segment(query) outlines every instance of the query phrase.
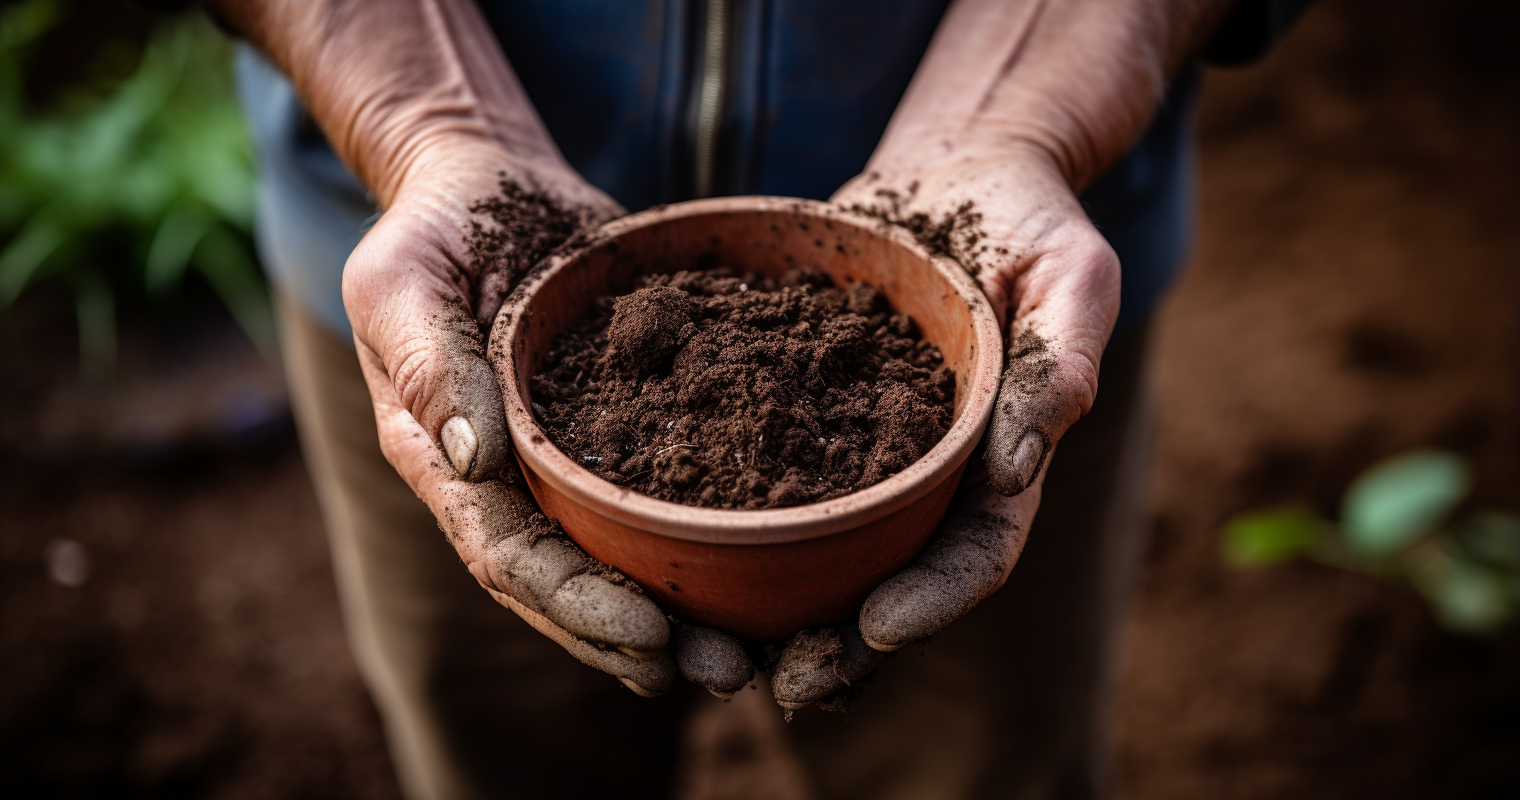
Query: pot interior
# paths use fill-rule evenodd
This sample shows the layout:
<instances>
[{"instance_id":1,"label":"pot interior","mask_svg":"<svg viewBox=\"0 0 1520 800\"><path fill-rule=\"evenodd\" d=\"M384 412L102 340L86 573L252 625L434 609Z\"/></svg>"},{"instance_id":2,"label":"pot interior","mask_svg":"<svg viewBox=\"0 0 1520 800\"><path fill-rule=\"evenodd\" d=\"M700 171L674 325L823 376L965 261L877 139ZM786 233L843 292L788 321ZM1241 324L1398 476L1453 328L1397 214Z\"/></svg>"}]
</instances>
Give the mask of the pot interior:
<instances>
[{"instance_id":1,"label":"pot interior","mask_svg":"<svg viewBox=\"0 0 1520 800\"><path fill-rule=\"evenodd\" d=\"M575 260L547 277L526 310L515 348L518 389L524 405L530 404L529 378L536 373L555 335L589 315L597 297L630 292L640 275L722 266L777 276L798 265L819 268L843 288L860 281L879 287L897 311L909 315L925 337L939 347L955 376L955 420L964 413L978 356L972 312L955 287L918 252L859 224L803 212L771 209L717 211L673 218L620 233L576 255Z\"/></svg>"}]
</instances>

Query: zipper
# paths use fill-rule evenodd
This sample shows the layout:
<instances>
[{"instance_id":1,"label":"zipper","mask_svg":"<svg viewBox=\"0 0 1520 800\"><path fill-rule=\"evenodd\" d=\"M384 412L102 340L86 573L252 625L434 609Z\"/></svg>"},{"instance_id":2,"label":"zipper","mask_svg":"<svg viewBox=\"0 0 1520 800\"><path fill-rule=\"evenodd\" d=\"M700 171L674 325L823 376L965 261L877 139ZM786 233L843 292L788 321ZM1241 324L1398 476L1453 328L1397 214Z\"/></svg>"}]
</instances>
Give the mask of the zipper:
<instances>
[{"instance_id":1,"label":"zipper","mask_svg":"<svg viewBox=\"0 0 1520 800\"><path fill-rule=\"evenodd\" d=\"M705 0L700 81L694 94L695 106L692 129L692 191L695 198L712 197L717 191L717 159L729 78L730 9L729 0Z\"/></svg>"}]
</instances>

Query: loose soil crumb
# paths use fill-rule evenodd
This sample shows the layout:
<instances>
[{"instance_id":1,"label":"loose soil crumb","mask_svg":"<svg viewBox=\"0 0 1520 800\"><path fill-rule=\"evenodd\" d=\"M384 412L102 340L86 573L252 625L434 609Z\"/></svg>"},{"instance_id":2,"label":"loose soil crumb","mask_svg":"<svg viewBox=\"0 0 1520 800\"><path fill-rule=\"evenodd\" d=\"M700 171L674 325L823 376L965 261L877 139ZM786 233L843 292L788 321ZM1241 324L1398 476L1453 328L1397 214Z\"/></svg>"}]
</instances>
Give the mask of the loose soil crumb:
<instances>
[{"instance_id":1,"label":"loose soil crumb","mask_svg":"<svg viewBox=\"0 0 1520 800\"><path fill-rule=\"evenodd\" d=\"M469 261L478 276L476 320L481 327L488 328L507 295L539 267L554 251L572 242L593 224L589 210L569 207L541 188L523 185L503 172L500 176L498 195L478 201L470 207L471 213L485 219L472 221L466 239Z\"/></svg>"},{"instance_id":2,"label":"loose soil crumb","mask_svg":"<svg viewBox=\"0 0 1520 800\"><path fill-rule=\"evenodd\" d=\"M919 244L932 254L953 260L974 277L978 277L982 269L981 257L989 251L989 245L985 244L986 235L982 227L983 216L973 201L967 200L950 212L936 218L923 211L908 212L906 207L918 193L919 185L915 180L905 192L887 188L877 189L874 194L881 202L873 205L852 204L848 209L853 213L879 220L883 224L902 228L911 234ZM999 253L1006 254L1006 249L998 248Z\"/></svg>"},{"instance_id":3,"label":"loose soil crumb","mask_svg":"<svg viewBox=\"0 0 1520 800\"><path fill-rule=\"evenodd\" d=\"M955 381L938 348L921 338L909 316L895 313L879 290L863 283L839 289L820 271L796 268L778 279L724 268L651 276L629 295L601 298L589 318L557 338L532 384L535 410L551 440L576 461L608 481L657 498L690 505L736 509L788 507L827 500L876 484L918 460L944 436L951 423Z\"/></svg>"}]
</instances>

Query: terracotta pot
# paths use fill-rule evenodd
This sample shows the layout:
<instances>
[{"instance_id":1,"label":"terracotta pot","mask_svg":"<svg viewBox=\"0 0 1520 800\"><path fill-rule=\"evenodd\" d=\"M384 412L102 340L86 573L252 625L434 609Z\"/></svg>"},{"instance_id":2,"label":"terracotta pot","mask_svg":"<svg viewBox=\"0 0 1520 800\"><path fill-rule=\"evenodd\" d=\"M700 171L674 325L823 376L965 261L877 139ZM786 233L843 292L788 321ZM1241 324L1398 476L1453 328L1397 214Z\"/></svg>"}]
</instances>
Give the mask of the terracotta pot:
<instances>
[{"instance_id":1,"label":"terracotta pot","mask_svg":"<svg viewBox=\"0 0 1520 800\"><path fill-rule=\"evenodd\" d=\"M931 257L903 231L846 215L819 202L750 197L704 200L656 208L608 223L589 247L553 259L502 310L493 329L491 350L519 463L538 503L592 556L618 568L643 587L666 610L684 620L725 630L755 641L776 641L799 630L850 620L873 587L907 563L926 542L943 514L991 413L1002 361L1000 331L993 313L969 275L948 260ZM596 297L630 291L636 275L690 268L703 256L715 256L720 264L776 275L796 265L816 265L842 286L861 280L875 285L941 349L956 375L955 417L950 431L925 457L886 481L845 497L793 508L744 511L701 508L661 501L606 482L573 462L549 441L530 412L529 382L555 335L587 316Z\"/></svg>"}]
</instances>

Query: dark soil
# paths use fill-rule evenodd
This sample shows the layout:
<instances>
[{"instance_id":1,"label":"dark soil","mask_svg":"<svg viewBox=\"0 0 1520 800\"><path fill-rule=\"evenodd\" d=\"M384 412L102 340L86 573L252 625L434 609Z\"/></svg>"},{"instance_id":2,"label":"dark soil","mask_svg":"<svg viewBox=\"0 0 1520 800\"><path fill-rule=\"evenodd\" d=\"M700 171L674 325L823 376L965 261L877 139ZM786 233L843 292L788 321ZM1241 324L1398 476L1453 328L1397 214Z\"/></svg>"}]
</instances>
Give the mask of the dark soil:
<instances>
[{"instance_id":1,"label":"dark soil","mask_svg":"<svg viewBox=\"0 0 1520 800\"><path fill-rule=\"evenodd\" d=\"M551 440L574 459L605 480L665 500L691 505L736 509L778 508L822 501L873 486L917 461L948 432L953 411L954 378L937 347L922 339L908 316L895 313L881 292L863 283L839 289L821 272L796 268L778 279L718 268L652 276L630 295L600 298L592 316L556 339L532 385L537 414Z\"/></svg>"},{"instance_id":2,"label":"dark soil","mask_svg":"<svg viewBox=\"0 0 1520 800\"><path fill-rule=\"evenodd\" d=\"M279 369L232 342L238 330L209 291L186 298L168 326L126 307L117 380L107 385L78 383L71 296L57 285L40 287L0 318L0 654L0 796L36 798L399 798L375 713L344 640L320 514L289 427L263 435L254 452L202 423L226 384L246 399L248 383L279 386Z\"/></svg>"},{"instance_id":3,"label":"dark soil","mask_svg":"<svg viewBox=\"0 0 1520 800\"><path fill-rule=\"evenodd\" d=\"M1520 183L1520 71L1512 37L1520 23L1514 3L1332 0L1315 4L1264 63L1247 70L1209 73L1200 112L1200 233L1192 269L1165 307L1157 334L1160 421L1150 554L1128 633L1118 706L1121 797L1128 799L1520 798L1520 634L1465 639L1439 629L1418 595L1372 578L1308 564L1239 571L1221 563L1218 532L1226 519L1244 509L1303 502L1332 515L1348 482L1374 460L1418 445L1451 447L1472 459L1479 484L1474 504L1520 509Z\"/></svg>"}]
</instances>

